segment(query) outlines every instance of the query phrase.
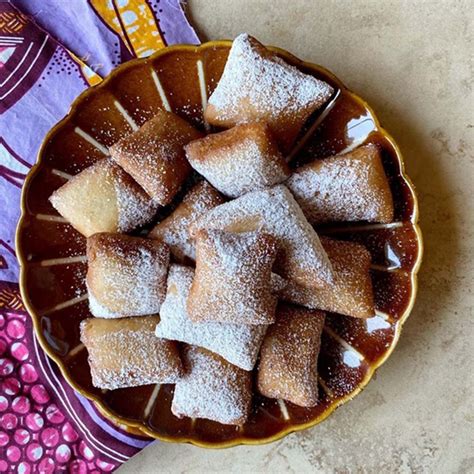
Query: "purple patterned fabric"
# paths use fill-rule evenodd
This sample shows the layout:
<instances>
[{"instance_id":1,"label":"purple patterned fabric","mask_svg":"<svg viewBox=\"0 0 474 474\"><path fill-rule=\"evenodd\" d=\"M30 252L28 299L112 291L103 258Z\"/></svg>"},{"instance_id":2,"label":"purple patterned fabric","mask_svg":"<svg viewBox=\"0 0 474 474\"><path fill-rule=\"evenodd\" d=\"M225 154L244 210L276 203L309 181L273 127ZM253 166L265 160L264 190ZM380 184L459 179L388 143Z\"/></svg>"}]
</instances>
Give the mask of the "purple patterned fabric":
<instances>
[{"instance_id":1,"label":"purple patterned fabric","mask_svg":"<svg viewBox=\"0 0 474 474\"><path fill-rule=\"evenodd\" d=\"M70 51L83 60L96 72L101 76L105 76L115 67L122 62L131 59L133 56L121 39L105 24L94 15L91 15L91 6L89 2L82 0L68 2L66 9L64 0L43 0L39 2L33 2L29 0L13 0L12 3L21 11L26 14L54 38L59 41Z\"/></svg>"},{"instance_id":2,"label":"purple patterned fabric","mask_svg":"<svg viewBox=\"0 0 474 474\"><path fill-rule=\"evenodd\" d=\"M199 43L198 38L186 19L179 0L110 0L103 2L80 0L67 2L60 0L44 0L37 2L26 0L0 1L0 472L67 472L88 473L110 472L151 441L147 438L131 435L103 418L92 403L74 392L62 377L57 367L46 357L34 337L30 319L24 310L18 291L18 269L14 246L15 227L19 217L21 188L27 173L35 162L38 150L47 131L65 115L72 101L89 85L98 82L118 64L133 57L151 54L154 45L181 43ZM149 40L145 48L140 44L141 27Z\"/></svg>"},{"instance_id":3,"label":"purple patterned fabric","mask_svg":"<svg viewBox=\"0 0 474 474\"><path fill-rule=\"evenodd\" d=\"M67 111L74 98L88 86L78 66L64 48L32 23L28 21L20 33L14 36L1 34L0 44L4 57L0 56L0 205L2 221L0 223L0 255L7 264L0 268L0 281L16 282L18 278L18 265L13 253L15 229L20 213L21 184L29 169L35 162L37 152L46 133ZM16 11L9 3L0 3L0 15L16 14Z\"/></svg>"},{"instance_id":4,"label":"purple patterned fabric","mask_svg":"<svg viewBox=\"0 0 474 474\"><path fill-rule=\"evenodd\" d=\"M199 44L200 41L195 31L190 25L181 6L184 2L173 0L149 0L148 3L154 12L159 21L160 30L164 38L167 45L178 44Z\"/></svg>"}]
</instances>

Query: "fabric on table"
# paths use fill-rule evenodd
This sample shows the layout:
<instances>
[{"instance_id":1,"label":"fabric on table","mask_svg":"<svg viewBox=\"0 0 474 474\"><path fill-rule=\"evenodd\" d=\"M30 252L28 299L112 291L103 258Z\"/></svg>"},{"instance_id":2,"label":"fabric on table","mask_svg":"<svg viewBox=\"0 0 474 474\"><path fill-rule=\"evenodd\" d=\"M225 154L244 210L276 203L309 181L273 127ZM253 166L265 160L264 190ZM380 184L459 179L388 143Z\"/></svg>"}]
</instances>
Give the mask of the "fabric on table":
<instances>
[{"instance_id":1,"label":"fabric on table","mask_svg":"<svg viewBox=\"0 0 474 474\"><path fill-rule=\"evenodd\" d=\"M150 442L148 438L130 434L104 418L90 401L75 393L63 379L57 367L45 355L33 334L32 323L23 306L18 289L18 268L14 246L15 229L20 213L20 197L23 181L35 161L39 147L47 131L66 114L72 101L86 88L101 81L116 65L135 57L145 57L168 44L183 43L198 44L199 40L186 18L179 0L80 0L76 1L46 0L35 2L28 0L0 1L0 472L110 472Z\"/></svg>"}]
</instances>

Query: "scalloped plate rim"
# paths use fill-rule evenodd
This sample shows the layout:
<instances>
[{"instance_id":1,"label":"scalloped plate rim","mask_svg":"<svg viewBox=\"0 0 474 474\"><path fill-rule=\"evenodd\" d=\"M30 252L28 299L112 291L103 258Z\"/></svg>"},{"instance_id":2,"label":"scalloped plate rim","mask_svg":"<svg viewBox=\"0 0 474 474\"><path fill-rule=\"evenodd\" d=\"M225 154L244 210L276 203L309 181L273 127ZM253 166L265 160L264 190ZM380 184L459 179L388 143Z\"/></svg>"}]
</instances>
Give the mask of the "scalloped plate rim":
<instances>
[{"instance_id":1,"label":"scalloped plate rim","mask_svg":"<svg viewBox=\"0 0 474 474\"><path fill-rule=\"evenodd\" d=\"M185 443L205 448L226 448L242 445L262 445L276 441L292 433L308 429L322 422L340 406L357 396L367 385L379 367L390 357L398 342L403 325L410 314L414 305L418 289L417 274L421 265L424 250L421 230L418 224L419 207L414 185L406 174L404 162L401 152L395 141L382 126L372 108L368 103L345 86L343 82L323 66L301 60L280 47L266 46L281 56L290 59L306 68L324 72L342 89L369 111L373 118L376 129L393 145L400 167L400 174L410 190L414 200L413 215L410 221L416 234L418 249L417 259L410 273L410 281L412 288L410 300L406 310L396 322L393 341L383 356L371 364L364 378L354 391L332 403L322 414L306 423L291 425L272 436L257 439L243 437L221 442L205 442L186 437L174 437L159 435L139 422L132 421L117 414L109 408L96 396L81 388L72 378L60 358L53 352L41 331L40 321L29 299L26 289L25 259L20 239L26 214L26 194L29 183L42 163L42 155L49 140L70 118L80 103L94 91L106 86L115 76L136 65L152 61L161 56L174 51L199 51L221 47L230 47L232 40L215 40L198 45L180 44L166 47L145 58L136 58L120 65L99 83L84 90L72 103L66 115L48 131L39 149L36 162L30 170L23 184L21 196L21 214L16 228L15 243L17 255L20 266L19 283L22 299L32 320L35 334L43 350L58 366L67 383L77 392L97 405L102 414L117 424L121 424L137 429L152 438L173 443Z\"/></svg>"}]
</instances>

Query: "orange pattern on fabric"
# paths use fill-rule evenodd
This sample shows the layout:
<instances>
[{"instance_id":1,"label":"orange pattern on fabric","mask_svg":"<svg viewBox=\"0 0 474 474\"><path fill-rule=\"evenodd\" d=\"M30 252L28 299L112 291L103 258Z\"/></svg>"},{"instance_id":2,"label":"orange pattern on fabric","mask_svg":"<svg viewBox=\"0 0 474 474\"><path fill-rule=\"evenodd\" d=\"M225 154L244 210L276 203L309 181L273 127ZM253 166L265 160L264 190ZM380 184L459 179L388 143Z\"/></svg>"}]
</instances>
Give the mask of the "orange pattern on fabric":
<instances>
[{"instance_id":1,"label":"orange pattern on fabric","mask_svg":"<svg viewBox=\"0 0 474 474\"><path fill-rule=\"evenodd\" d=\"M106 24L118 34L129 49L131 53L138 57L145 57L166 46L159 30L158 25L152 10L147 3L142 0L122 0L118 2L115 0L91 0L91 3L96 11L102 18Z\"/></svg>"},{"instance_id":2,"label":"orange pattern on fabric","mask_svg":"<svg viewBox=\"0 0 474 474\"><path fill-rule=\"evenodd\" d=\"M95 72L82 60L78 58L75 54L68 50L68 52L71 57L79 66L84 77L90 86L95 85L99 83L104 79L100 75Z\"/></svg>"},{"instance_id":3,"label":"orange pattern on fabric","mask_svg":"<svg viewBox=\"0 0 474 474\"><path fill-rule=\"evenodd\" d=\"M19 12L0 12L0 32L2 33L11 34L18 33L23 30L28 20L24 15Z\"/></svg>"},{"instance_id":4,"label":"orange pattern on fabric","mask_svg":"<svg viewBox=\"0 0 474 474\"><path fill-rule=\"evenodd\" d=\"M92 70L90 67L80 61L78 61L82 71L83 75L90 86L96 85L97 84L101 82L103 78Z\"/></svg>"},{"instance_id":5,"label":"orange pattern on fabric","mask_svg":"<svg viewBox=\"0 0 474 474\"><path fill-rule=\"evenodd\" d=\"M19 290L9 289L10 288L5 288L0 290L0 309L5 309L19 311L26 311L21 298Z\"/></svg>"}]
</instances>

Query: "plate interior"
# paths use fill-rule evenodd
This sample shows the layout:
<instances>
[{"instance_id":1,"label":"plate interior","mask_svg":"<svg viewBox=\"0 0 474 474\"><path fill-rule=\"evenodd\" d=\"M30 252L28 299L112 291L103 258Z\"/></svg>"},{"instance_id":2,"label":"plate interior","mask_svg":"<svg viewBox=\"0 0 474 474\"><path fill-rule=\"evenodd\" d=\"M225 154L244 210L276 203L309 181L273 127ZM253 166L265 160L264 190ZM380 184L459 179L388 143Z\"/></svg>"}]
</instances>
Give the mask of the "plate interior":
<instances>
[{"instance_id":1,"label":"plate interior","mask_svg":"<svg viewBox=\"0 0 474 474\"><path fill-rule=\"evenodd\" d=\"M363 320L328 313L318 366L320 401L315 408L301 408L290 403L266 398L255 393L251 418L241 429L205 420L177 419L170 411L173 389L172 385L152 386L103 391L92 386L86 350L79 340L79 322L90 316L84 279L86 271L85 238L60 217L48 201L50 194L74 175L106 155L109 146L144 123L160 108L173 111L203 130L211 130L203 121L203 107L220 78L231 43L222 41L196 47L182 46L168 48L147 59L132 61L118 68L103 83L85 92L75 101L70 112L48 135L40 152L38 164L28 176L23 193L23 213L17 236L21 271L22 294L34 321L39 340L46 351L59 365L68 382L85 396L95 401L103 412L113 419L140 429L149 435L165 440L188 441L204 446L223 446L270 441L292 431L313 425L322 420L338 406L359 392L394 348L403 322L412 307L416 285L415 279L421 256L420 234L417 225L417 204L411 185L404 175L401 157L393 141L382 128L370 108L329 72L318 66L302 62L284 51L275 49L283 58L305 72L328 82L335 88L337 97L310 118L293 152L293 164L336 154L364 143L377 143L382 150L383 163L395 201L395 218L392 224L349 223L329 224L317 228L318 233L340 239L363 243L372 254L372 274L377 312L375 317Z\"/></svg>"}]
</instances>

